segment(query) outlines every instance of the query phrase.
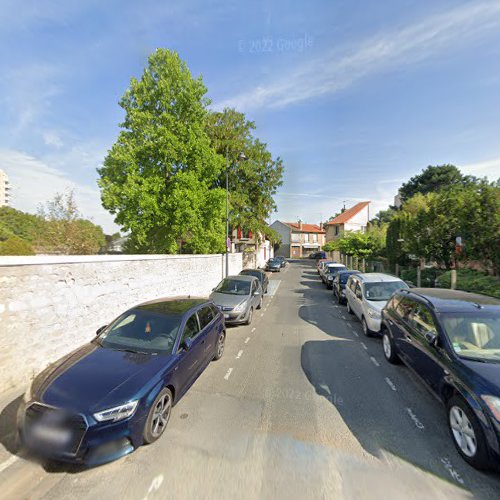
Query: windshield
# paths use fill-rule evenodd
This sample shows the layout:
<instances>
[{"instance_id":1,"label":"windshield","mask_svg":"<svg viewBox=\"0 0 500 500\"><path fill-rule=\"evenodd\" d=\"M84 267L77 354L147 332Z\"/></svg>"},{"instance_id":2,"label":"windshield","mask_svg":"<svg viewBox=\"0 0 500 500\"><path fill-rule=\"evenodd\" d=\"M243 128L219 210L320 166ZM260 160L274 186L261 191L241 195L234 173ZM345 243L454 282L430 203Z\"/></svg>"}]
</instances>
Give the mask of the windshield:
<instances>
[{"instance_id":1,"label":"windshield","mask_svg":"<svg viewBox=\"0 0 500 500\"><path fill-rule=\"evenodd\" d=\"M365 283L364 288L364 295L367 300L374 301L387 301L391 297L393 293L401 289L407 289L408 285L402 281L393 281L389 282L381 282Z\"/></svg>"},{"instance_id":2,"label":"windshield","mask_svg":"<svg viewBox=\"0 0 500 500\"><path fill-rule=\"evenodd\" d=\"M340 285L341 284L346 284L348 279L351 274L347 273L340 273L339 278Z\"/></svg>"},{"instance_id":3,"label":"windshield","mask_svg":"<svg viewBox=\"0 0 500 500\"><path fill-rule=\"evenodd\" d=\"M215 292L220 293L236 295L250 295L250 287L251 283L248 281L233 279L228 279L226 278L216 287Z\"/></svg>"},{"instance_id":4,"label":"windshield","mask_svg":"<svg viewBox=\"0 0 500 500\"><path fill-rule=\"evenodd\" d=\"M261 273L258 271L246 270L248 271L243 271L239 274L244 275L253 276L259 278L257 279L261 279Z\"/></svg>"},{"instance_id":5,"label":"windshield","mask_svg":"<svg viewBox=\"0 0 500 500\"><path fill-rule=\"evenodd\" d=\"M334 275L341 271L346 270L346 268L344 267L328 267L328 273Z\"/></svg>"},{"instance_id":6,"label":"windshield","mask_svg":"<svg viewBox=\"0 0 500 500\"><path fill-rule=\"evenodd\" d=\"M441 315L443 326L449 338L454 350L460 357L465 358L500 362L500 316L487 312L478 311L473 313L447 313Z\"/></svg>"},{"instance_id":7,"label":"windshield","mask_svg":"<svg viewBox=\"0 0 500 500\"><path fill-rule=\"evenodd\" d=\"M126 312L105 329L103 333L96 339L100 346L107 348L152 354L163 353L171 353L180 324L181 316L177 315L170 316L162 315L140 310L135 310Z\"/></svg>"}]
</instances>

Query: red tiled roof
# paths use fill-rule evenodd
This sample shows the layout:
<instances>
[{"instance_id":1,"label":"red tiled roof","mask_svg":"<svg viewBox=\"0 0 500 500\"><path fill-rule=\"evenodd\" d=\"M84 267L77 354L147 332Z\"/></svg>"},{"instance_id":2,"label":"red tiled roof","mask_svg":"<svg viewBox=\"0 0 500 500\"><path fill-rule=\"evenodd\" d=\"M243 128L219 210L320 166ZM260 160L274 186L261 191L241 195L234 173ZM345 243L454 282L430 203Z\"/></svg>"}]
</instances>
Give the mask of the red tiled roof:
<instances>
[{"instance_id":1,"label":"red tiled roof","mask_svg":"<svg viewBox=\"0 0 500 500\"><path fill-rule=\"evenodd\" d=\"M320 233L324 234L326 232L317 225L315 224L308 224L302 223L302 229L299 229L299 223L285 222L284 224L290 226L293 230L302 232L313 233Z\"/></svg>"},{"instance_id":2,"label":"red tiled roof","mask_svg":"<svg viewBox=\"0 0 500 500\"><path fill-rule=\"evenodd\" d=\"M369 205L370 201L366 201L358 203L354 206L346 210L333 219L329 221L326 225L342 224L347 222L353 217L357 214L368 205Z\"/></svg>"}]
</instances>

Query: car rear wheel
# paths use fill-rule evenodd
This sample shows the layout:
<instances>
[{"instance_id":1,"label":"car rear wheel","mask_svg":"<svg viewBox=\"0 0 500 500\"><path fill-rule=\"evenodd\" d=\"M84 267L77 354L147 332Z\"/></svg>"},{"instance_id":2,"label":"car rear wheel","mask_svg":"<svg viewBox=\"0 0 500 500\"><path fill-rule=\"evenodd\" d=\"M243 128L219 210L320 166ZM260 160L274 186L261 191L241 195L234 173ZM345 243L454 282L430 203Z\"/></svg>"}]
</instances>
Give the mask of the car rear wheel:
<instances>
[{"instance_id":1,"label":"car rear wheel","mask_svg":"<svg viewBox=\"0 0 500 500\"><path fill-rule=\"evenodd\" d=\"M385 358L389 363L393 364L397 364L399 361L399 357L393 340L390 336L388 331L384 328L382 338L383 350Z\"/></svg>"},{"instance_id":2,"label":"car rear wheel","mask_svg":"<svg viewBox=\"0 0 500 500\"><path fill-rule=\"evenodd\" d=\"M347 301L347 312L352 315L355 313L353 312L349 303L349 301Z\"/></svg>"},{"instance_id":3,"label":"car rear wheel","mask_svg":"<svg viewBox=\"0 0 500 500\"><path fill-rule=\"evenodd\" d=\"M226 332L222 331L219 336L217 341L216 352L216 353L213 359L216 360L222 359L221 358L224 352L225 346L225 333Z\"/></svg>"},{"instance_id":4,"label":"car rear wheel","mask_svg":"<svg viewBox=\"0 0 500 500\"><path fill-rule=\"evenodd\" d=\"M251 307L249 311L248 316L246 322L247 325L250 325L252 321L253 317L253 307Z\"/></svg>"},{"instance_id":5,"label":"car rear wheel","mask_svg":"<svg viewBox=\"0 0 500 500\"><path fill-rule=\"evenodd\" d=\"M489 460L485 437L480 424L477 418L466 402L461 397L453 396L448 402L447 406L448 412L448 424L451 435L455 445L462 458L475 468L480 469L488 469L490 465Z\"/></svg>"},{"instance_id":6,"label":"car rear wheel","mask_svg":"<svg viewBox=\"0 0 500 500\"><path fill-rule=\"evenodd\" d=\"M164 388L158 395L151 406L145 425L143 434L144 442L148 444L152 443L158 439L164 432L169 420L171 412L173 401L172 393L168 388Z\"/></svg>"}]
</instances>

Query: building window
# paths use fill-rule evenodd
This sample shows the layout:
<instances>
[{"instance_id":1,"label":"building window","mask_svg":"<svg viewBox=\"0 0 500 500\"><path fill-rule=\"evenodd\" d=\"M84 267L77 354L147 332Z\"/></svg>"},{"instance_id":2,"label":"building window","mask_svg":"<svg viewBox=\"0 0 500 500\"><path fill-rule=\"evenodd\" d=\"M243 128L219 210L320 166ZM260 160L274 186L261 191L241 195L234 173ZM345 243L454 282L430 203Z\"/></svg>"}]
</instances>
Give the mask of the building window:
<instances>
[{"instance_id":1,"label":"building window","mask_svg":"<svg viewBox=\"0 0 500 500\"><path fill-rule=\"evenodd\" d=\"M315 233L311 235L312 237L312 241L315 243L319 242L318 241L318 235Z\"/></svg>"},{"instance_id":2,"label":"building window","mask_svg":"<svg viewBox=\"0 0 500 500\"><path fill-rule=\"evenodd\" d=\"M339 235L339 226L337 225L335 225L335 234L336 236Z\"/></svg>"},{"instance_id":3,"label":"building window","mask_svg":"<svg viewBox=\"0 0 500 500\"><path fill-rule=\"evenodd\" d=\"M307 243L309 242L309 234L305 233L304 236L304 242Z\"/></svg>"},{"instance_id":4,"label":"building window","mask_svg":"<svg viewBox=\"0 0 500 500\"><path fill-rule=\"evenodd\" d=\"M300 233L292 233L291 236L291 241L294 242L300 242Z\"/></svg>"}]
</instances>

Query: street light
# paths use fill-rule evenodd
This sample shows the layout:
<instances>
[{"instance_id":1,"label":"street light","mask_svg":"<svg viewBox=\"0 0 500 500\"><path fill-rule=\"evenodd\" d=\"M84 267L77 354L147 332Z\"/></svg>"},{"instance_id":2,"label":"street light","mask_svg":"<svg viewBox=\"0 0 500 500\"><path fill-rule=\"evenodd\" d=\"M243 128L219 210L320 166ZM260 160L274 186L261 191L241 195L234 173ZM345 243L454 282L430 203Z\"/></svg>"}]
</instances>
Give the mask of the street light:
<instances>
[{"instance_id":1,"label":"street light","mask_svg":"<svg viewBox=\"0 0 500 500\"><path fill-rule=\"evenodd\" d=\"M229 165L229 161L226 156L226 260L225 258L226 264L226 269L225 276L227 277L229 274L229 259L228 257L230 245L229 232L229 194L228 181ZM244 153L240 152L238 156L237 161L244 161L248 159Z\"/></svg>"}]
</instances>

